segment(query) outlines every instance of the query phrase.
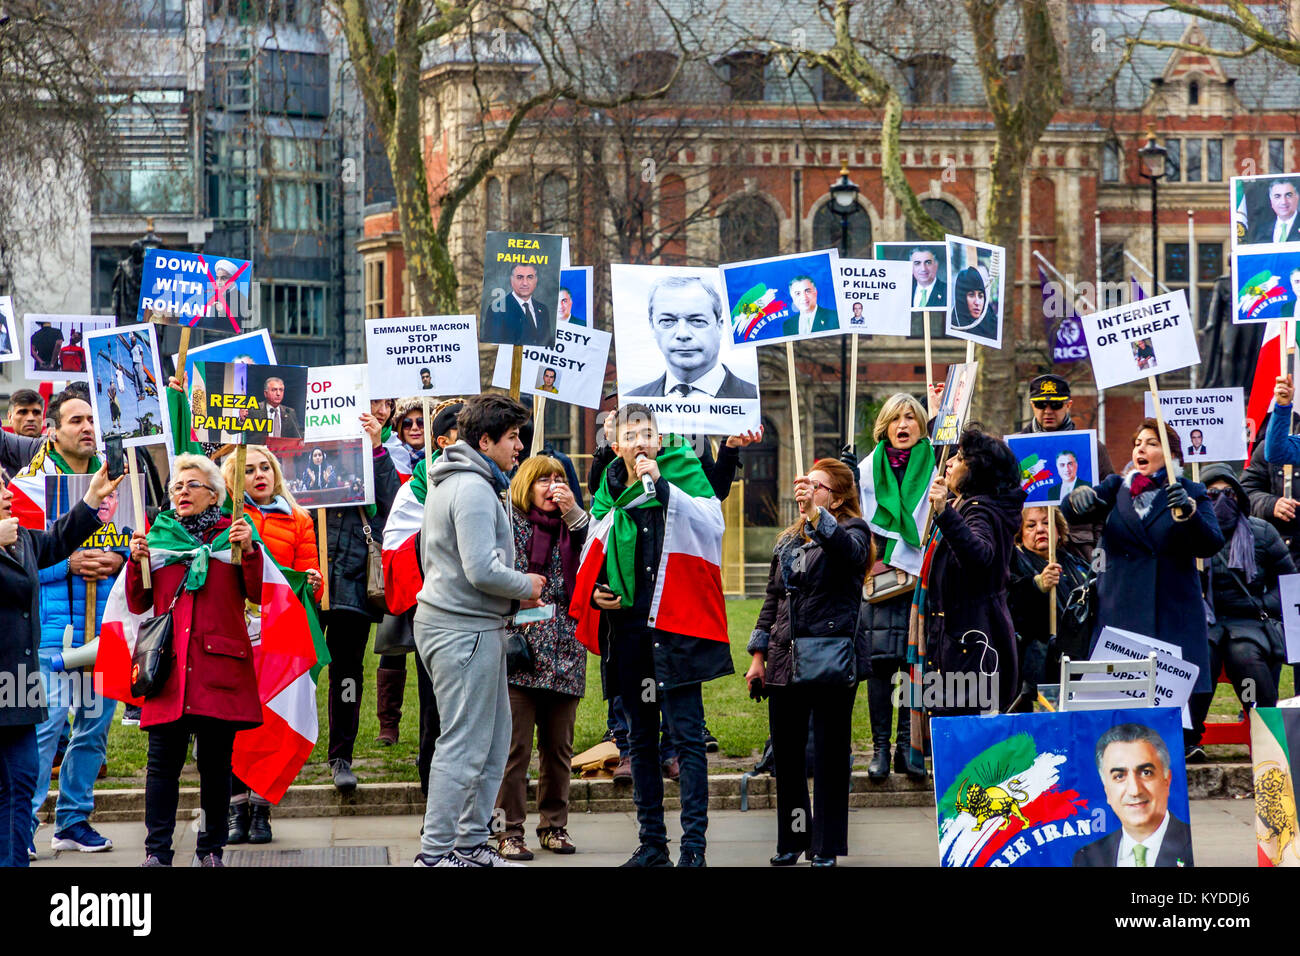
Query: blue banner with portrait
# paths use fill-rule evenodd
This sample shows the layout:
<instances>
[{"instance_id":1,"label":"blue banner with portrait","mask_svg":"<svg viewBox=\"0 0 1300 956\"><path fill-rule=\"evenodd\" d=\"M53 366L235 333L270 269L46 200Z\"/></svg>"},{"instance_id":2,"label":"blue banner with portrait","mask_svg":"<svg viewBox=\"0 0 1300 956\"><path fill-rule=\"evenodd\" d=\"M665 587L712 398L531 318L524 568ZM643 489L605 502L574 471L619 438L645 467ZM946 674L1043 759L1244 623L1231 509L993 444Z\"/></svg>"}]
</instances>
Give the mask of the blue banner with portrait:
<instances>
[{"instance_id":1,"label":"blue banner with portrait","mask_svg":"<svg viewBox=\"0 0 1300 956\"><path fill-rule=\"evenodd\" d=\"M145 252L137 320L239 333L252 321L251 295L252 265L250 261L228 257L154 248Z\"/></svg>"},{"instance_id":2,"label":"blue banner with portrait","mask_svg":"<svg viewBox=\"0 0 1300 956\"><path fill-rule=\"evenodd\" d=\"M1296 304L1300 299L1300 241L1261 247L1258 253L1238 253L1234 255L1232 273L1234 297L1236 304L1234 322L1243 323L1296 318Z\"/></svg>"},{"instance_id":3,"label":"blue banner with portrait","mask_svg":"<svg viewBox=\"0 0 1300 956\"><path fill-rule=\"evenodd\" d=\"M842 334L839 316L846 313L838 273L838 252L828 250L724 265L720 266L734 344L739 345L780 342Z\"/></svg>"},{"instance_id":4,"label":"blue banner with portrait","mask_svg":"<svg viewBox=\"0 0 1300 956\"><path fill-rule=\"evenodd\" d=\"M931 722L940 862L942 866L1181 867L1194 865L1180 713L1173 708L1153 708L937 718Z\"/></svg>"},{"instance_id":5,"label":"blue banner with portrait","mask_svg":"<svg viewBox=\"0 0 1300 956\"><path fill-rule=\"evenodd\" d=\"M1022 488L1026 493L1025 505L1059 505L1077 486L1095 484L1098 476L1097 461L1096 432L1092 430L1072 430L1067 431L1015 434L1004 437L1019 463Z\"/></svg>"}]
</instances>

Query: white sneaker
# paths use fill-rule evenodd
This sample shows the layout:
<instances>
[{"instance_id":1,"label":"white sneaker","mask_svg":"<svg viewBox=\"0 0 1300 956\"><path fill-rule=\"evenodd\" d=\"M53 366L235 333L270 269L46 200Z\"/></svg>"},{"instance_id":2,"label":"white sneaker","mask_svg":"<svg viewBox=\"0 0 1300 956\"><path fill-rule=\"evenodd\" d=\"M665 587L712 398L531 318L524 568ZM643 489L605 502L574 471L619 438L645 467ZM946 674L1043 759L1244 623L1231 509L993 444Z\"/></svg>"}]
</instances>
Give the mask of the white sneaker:
<instances>
[{"instance_id":1,"label":"white sneaker","mask_svg":"<svg viewBox=\"0 0 1300 956\"><path fill-rule=\"evenodd\" d=\"M506 860L496 849L485 843L467 850L458 848L454 849L452 853L467 865L479 867L523 867L522 863Z\"/></svg>"},{"instance_id":2,"label":"white sneaker","mask_svg":"<svg viewBox=\"0 0 1300 956\"><path fill-rule=\"evenodd\" d=\"M424 853L417 854L412 865L417 868L450 867L469 868L473 865L458 857L454 852L435 857Z\"/></svg>"}]
</instances>

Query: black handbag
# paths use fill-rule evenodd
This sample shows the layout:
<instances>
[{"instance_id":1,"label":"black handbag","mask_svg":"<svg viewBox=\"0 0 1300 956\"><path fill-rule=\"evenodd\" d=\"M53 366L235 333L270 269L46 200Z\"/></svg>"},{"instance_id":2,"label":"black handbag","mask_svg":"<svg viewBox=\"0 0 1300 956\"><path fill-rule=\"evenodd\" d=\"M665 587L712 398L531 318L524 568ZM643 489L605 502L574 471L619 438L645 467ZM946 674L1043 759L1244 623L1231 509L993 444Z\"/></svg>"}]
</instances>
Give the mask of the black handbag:
<instances>
[{"instance_id":1,"label":"black handbag","mask_svg":"<svg viewBox=\"0 0 1300 956\"><path fill-rule=\"evenodd\" d=\"M532 651L522 633L514 632L507 634L505 646L507 670L507 674L532 673L535 668L535 662Z\"/></svg>"},{"instance_id":2,"label":"black handbag","mask_svg":"<svg viewBox=\"0 0 1300 956\"><path fill-rule=\"evenodd\" d=\"M414 640L410 611L398 615L387 613L376 627L373 648L374 653L383 656L391 656L415 652L416 648Z\"/></svg>"},{"instance_id":3,"label":"black handbag","mask_svg":"<svg viewBox=\"0 0 1300 956\"><path fill-rule=\"evenodd\" d=\"M1264 605L1249 590L1244 581L1233 568L1227 566L1225 561L1225 567L1230 575L1241 590L1255 607L1259 616L1259 622L1270 644L1269 650L1272 655L1285 660L1286 652L1285 632L1282 622L1270 617ZM1217 675L1212 675L1212 680L1217 678Z\"/></svg>"},{"instance_id":4,"label":"black handbag","mask_svg":"<svg viewBox=\"0 0 1300 956\"><path fill-rule=\"evenodd\" d=\"M792 670L789 684L802 685L853 687L858 681L856 651L856 640L861 614L860 602L854 614L854 625L851 634L806 635L792 638L791 645ZM789 592L791 635L796 633L793 609L793 592Z\"/></svg>"},{"instance_id":5,"label":"black handbag","mask_svg":"<svg viewBox=\"0 0 1300 956\"><path fill-rule=\"evenodd\" d=\"M133 696L146 699L155 696L161 691L169 676L175 657L173 642L173 610L185 586L186 575L182 575L181 583L167 610L140 625L133 651L130 690Z\"/></svg>"}]
</instances>

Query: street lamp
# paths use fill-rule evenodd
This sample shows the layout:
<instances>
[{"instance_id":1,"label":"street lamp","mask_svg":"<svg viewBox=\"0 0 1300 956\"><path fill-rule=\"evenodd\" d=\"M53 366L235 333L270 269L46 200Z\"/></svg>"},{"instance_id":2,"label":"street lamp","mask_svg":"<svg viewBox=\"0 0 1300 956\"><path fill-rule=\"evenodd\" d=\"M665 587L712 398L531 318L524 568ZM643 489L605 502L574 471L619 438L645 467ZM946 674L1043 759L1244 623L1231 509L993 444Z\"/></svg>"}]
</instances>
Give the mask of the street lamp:
<instances>
[{"instance_id":1,"label":"street lamp","mask_svg":"<svg viewBox=\"0 0 1300 956\"><path fill-rule=\"evenodd\" d=\"M1156 142L1154 130L1149 127L1146 135L1147 139L1145 145L1137 150L1140 161L1139 173L1141 177L1149 180L1151 184L1152 273L1152 295L1158 294L1158 248L1158 180L1165 176L1166 170L1167 150Z\"/></svg>"},{"instance_id":2,"label":"street lamp","mask_svg":"<svg viewBox=\"0 0 1300 956\"><path fill-rule=\"evenodd\" d=\"M847 165L841 165L840 176L829 188L830 197L829 210L840 217L841 230L840 245L840 254L847 259L849 252L850 218L862 210L856 201L861 189L849 177ZM842 378L841 387L841 415L845 417L845 444L852 444L856 423L847 421L848 397L848 374L856 375L856 368L849 371L846 336L840 335L840 342Z\"/></svg>"}]
</instances>

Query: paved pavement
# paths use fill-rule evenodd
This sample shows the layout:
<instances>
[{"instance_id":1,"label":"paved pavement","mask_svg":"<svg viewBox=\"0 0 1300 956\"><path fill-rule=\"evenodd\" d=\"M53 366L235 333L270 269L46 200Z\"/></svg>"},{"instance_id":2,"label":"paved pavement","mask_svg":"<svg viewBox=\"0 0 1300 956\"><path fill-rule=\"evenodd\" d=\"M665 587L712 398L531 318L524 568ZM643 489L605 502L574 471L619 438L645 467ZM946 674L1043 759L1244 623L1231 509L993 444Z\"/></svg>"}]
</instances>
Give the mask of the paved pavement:
<instances>
[{"instance_id":1,"label":"paved pavement","mask_svg":"<svg viewBox=\"0 0 1300 956\"><path fill-rule=\"evenodd\" d=\"M298 850L329 847L386 847L390 865L409 865L418 849L419 815L337 816L273 820L274 843L249 850ZM936 842L933 809L921 807L870 807L850 810L849 855L840 865L863 866L935 866ZM1201 866L1255 866L1252 800L1193 800L1191 813L1196 861ZM571 818L569 831L580 851L574 856L560 857L538 849L532 831L537 819L530 816L528 836L537 858L530 866L614 866L622 863L636 846L635 814L623 812L580 813ZM771 810L723 811L710 813L708 860L711 866L763 866L775 848L775 812ZM38 867L92 867L137 866L143 859L144 826L138 822L103 823L97 828L115 842L113 851L97 854L63 853L56 860L49 846L52 827L44 825L37 833ZM178 822L176 863L183 866L193 855L195 832L188 817ZM680 834L675 813L669 813L669 832L674 841Z\"/></svg>"}]
</instances>

